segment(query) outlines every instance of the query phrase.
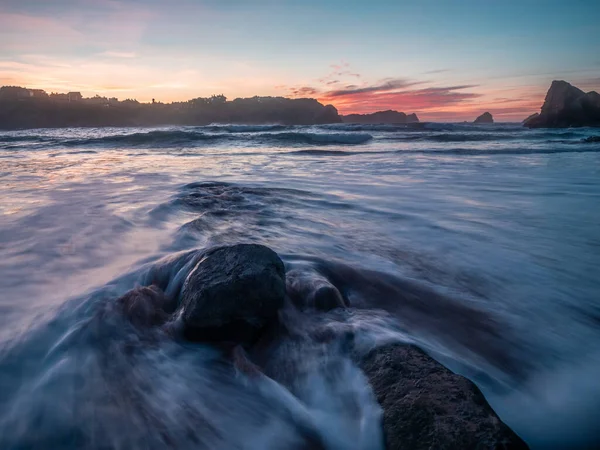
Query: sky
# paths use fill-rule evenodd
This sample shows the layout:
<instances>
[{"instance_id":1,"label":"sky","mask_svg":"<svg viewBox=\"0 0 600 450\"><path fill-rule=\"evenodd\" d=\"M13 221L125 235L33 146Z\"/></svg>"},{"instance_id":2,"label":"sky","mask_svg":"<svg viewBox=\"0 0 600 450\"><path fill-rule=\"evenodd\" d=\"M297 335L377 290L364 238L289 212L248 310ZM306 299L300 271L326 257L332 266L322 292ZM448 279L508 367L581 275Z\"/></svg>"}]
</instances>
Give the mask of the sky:
<instances>
[{"instance_id":1,"label":"sky","mask_svg":"<svg viewBox=\"0 0 600 450\"><path fill-rule=\"evenodd\" d=\"M600 89L600 1L596 0L380 0L245 0L0 0L0 85L16 85L56 92L79 91L85 96L97 95L168 102L220 94L232 98L259 95L280 95L290 97L313 97L337 107L341 113L364 113L392 109L417 114L421 120L448 121L472 120L483 111L490 111L497 121L519 121L539 109L552 79L564 79L586 91Z\"/></svg>"}]
</instances>

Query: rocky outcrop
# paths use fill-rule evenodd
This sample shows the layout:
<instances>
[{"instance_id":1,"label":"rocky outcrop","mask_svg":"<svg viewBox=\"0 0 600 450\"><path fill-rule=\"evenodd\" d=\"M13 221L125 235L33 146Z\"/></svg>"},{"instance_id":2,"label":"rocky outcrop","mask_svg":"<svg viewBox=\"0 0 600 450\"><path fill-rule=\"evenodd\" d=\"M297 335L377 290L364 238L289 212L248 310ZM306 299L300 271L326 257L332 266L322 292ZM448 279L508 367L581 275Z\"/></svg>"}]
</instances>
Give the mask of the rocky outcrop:
<instances>
[{"instance_id":1,"label":"rocky outcrop","mask_svg":"<svg viewBox=\"0 0 600 450\"><path fill-rule=\"evenodd\" d=\"M419 123L419 120L416 114L414 113L410 114L408 114L406 119L407 121L407 123Z\"/></svg>"},{"instance_id":2,"label":"rocky outcrop","mask_svg":"<svg viewBox=\"0 0 600 450\"><path fill-rule=\"evenodd\" d=\"M523 124L539 116L539 113L534 113L532 114L522 121Z\"/></svg>"},{"instance_id":3,"label":"rocky outcrop","mask_svg":"<svg viewBox=\"0 0 600 450\"><path fill-rule=\"evenodd\" d=\"M264 246L252 244L240 244L232 246L217 248L207 251L185 280L180 297L182 327L185 338L192 340L215 341L251 342L269 322L276 318L279 310L283 305L285 294L285 271L283 263L275 252Z\"/></svg>"},{"instance_id":4,"label":"rocky outcrop","mask_svg":"<svg viewBox=\"0 0 600 450\"><path fill-rule=\"evenodd\" d=\"M491 113L487 112L485 112L478 117L477 117L473 123L476 124L490 124L494 123L493 117Z\"/></svg>"},{"instance_id":5,"label":"rocky outcrop","mask_svg":"<svg viewBox=\"0 0 600 450\"><path fill-rule=\"evenodd\" d=\"M489 405L480 390L469 380L450 371L414 346L395 344L375 349L362 361L362 367L383 410L383 425L387 449L440 450L491 449L528 449L527 445L506 425L501 421Z\"/></svg>"},{"instance_id":6,"label":"rocky outcrop","mask_svg":"<svg viewBox=\"0 0 600 450\"><path fill-rule=\"evenodd\" d=\"M382 299L383 304L405 304L402 311L405 318L418 321L418 315L410 313L409 303L422 304L423 293L409 283L394 282L393 277L371 271L362 274L349 269L339 272L341 278L332 277L323 263L315 267L288 264L288 274L278 254L264 246L250 243L212 248L202 252L188 252L156 272L149 273L147 278L158 285L134 288L115 302L127 318L138 328L150 328L162 325L162 330L175 337L214 344L238 372L265 386L265 392L294 401L282 403L282 414L291 418L304 440L303 448L326 448L323 437L310 414L306 414L291 395L294 378L301 369L294 358L279 358L304 347L296 345L310 335L317 345L340 345L345 356L348 352L362 369L383 412L383 432L387 449L438 449L443 450L482 449L507 450L528 449L527 445L499 419L477 387L469 380L452 372L416 347L404 344L389 344L369 351L356 343L354 330L329 326L312 328L304 319L316 319L319 312L352 306L355 310L371 308L361 298L359 286L371 297ZM437 301L445 322L450 318L454 322L465 315L463 309L458 317ZM160 273L182 273L183 285L164 279ZM311 353L300 352L298 360L311 357ZM374 425L380 435L379 410ZM340 310L328 314L348 313ZM437 300L430 296L429 304ZM383 287L376 287L378 280Z\"/></svg>"},{"instance_id":7,"label":"rocky outcrop","mask_svg":"<svg viewBox=\"0 0 600 450\"><path fill-rule=\"evenodd\" d=\"M524 125L531 128L558 128L591 126L596 127L600 126L600 94L593 91L586 93L565 81L559 81L555 80L552 83L546 95L540 114L526 119Z\"/></svg>"},{"instance_id":8,"label":"rocky outcrop","mask_svg":"<svg viewBox=\"0 0 600 450\"><path fill-rule=\"evenodd\" d=\"M375 124L402 124L418 122L419 121L415 113L407 116L405 113L392 110L387 110L385 111L380 111L370 114L353 114L341 116L343 122L346 123Z\"/></svg>"}]
</instances>

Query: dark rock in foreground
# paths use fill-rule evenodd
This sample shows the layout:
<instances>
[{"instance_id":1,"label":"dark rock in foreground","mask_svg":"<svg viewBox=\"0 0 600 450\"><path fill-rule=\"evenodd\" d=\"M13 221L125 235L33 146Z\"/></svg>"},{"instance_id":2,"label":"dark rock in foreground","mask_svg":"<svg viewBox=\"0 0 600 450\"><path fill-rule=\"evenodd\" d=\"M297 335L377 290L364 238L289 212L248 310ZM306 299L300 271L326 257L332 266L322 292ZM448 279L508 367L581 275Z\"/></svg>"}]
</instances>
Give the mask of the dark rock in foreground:
<instances>
[{"instance_id":1,"label":"dark rock in foreground","mask_svg":"<svg viewBox=\"0 0 600 450\"><path fill-rule=\"evenodd\" d=\"M600 126L600 94L593 91L586 93L565 81L558 81L554 80L546 95L540 114L536 116L532 116L525 121L524 125L531 128L558 128L591 126L593 127Z\"/></svg>"},{"instance_id":2,"label":"dark rock in foreground","mask_svg":"<svg viewBox=\"0 0 600 450\"><path fill-rule=\"evenodd\" d=\"M376 124L403 124L420 122L415 113L407 115L403 112L399 112L394 110L388 110L384 111L380 111L370 114L353 114L341 116L343 123Z\"/></svg>"},{"instance_id":3,"label":"dark rock in foreground","mask_svg":"<svg viewBox=\"0 0 600 450\"><path fill-rule=\"evenodd\" d=\"M490 124L494 123L493 117L491 113L487 112L485 112L475 119L474 124Z\"/></svg>"},{"instance_id":4,"label":"dark rock in foreground","mask_svg":"<svg viewBox=\"0 0 600 450\"><path fill-rule=\"evenodd\" d=\"M477 387L467 379L450 371L416 347L408 345L389 345L373 351L360 363L384 412L383 423L387 449L441 450L490 449L498 450L523 449L529 448L512 430L499 419Z\"/></svg>"},{"instance_id":5,"label":"dark rock in foreground","mask_svg":"<svg viewBox=\"0 0 600 450\"><path fill-rule=\"evenodd\" d=\"M239 244L228 247L220 247L207 251L186 279L180 296L182 312L183 331L186 338L192 340L248 342L254 340L263 328L276 317L279 310L283 305L285 296L285 271L283 263L275 252L264 246L252 244Z\"/></svg>"}]
</instances>

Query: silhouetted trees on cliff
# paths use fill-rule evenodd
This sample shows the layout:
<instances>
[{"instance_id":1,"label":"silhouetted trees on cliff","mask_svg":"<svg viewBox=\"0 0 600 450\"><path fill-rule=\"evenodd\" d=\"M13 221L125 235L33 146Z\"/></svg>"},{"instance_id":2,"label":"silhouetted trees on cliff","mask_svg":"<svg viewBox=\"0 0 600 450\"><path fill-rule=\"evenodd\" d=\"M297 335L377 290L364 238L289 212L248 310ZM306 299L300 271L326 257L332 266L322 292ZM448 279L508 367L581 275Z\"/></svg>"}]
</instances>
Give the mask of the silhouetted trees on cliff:
<instances>
[{"instance_id":1,"label":"silhouetted trees on cliff","mask_svg":"<svg viewBox=\"0 0 600 450\"><path fill-rule=\"evenodd\" d=\"M201 97L182 102L175 102L167 104L159 102L141 103L134 99L121 100L97 96L84 99L78 91L67 94L47 94L43 91L10 86L0 88L0 129L59 127L147 126L170 125L205 125L213 123L242 123L249 124L276 123L292 125L304 125L342 122L337 111L332 105L325 106L314 99L291 99L280 97L264 97L240 98L230 101L223 95L215 95L205 98Z\"/></svg>"}]
</instances>

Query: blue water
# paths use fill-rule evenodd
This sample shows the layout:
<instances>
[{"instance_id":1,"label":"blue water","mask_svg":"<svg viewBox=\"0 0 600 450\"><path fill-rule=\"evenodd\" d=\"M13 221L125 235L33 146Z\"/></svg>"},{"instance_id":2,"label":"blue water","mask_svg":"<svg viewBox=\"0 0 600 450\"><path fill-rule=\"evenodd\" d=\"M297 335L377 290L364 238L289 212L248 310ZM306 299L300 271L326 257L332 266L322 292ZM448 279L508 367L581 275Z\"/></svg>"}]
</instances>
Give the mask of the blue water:
<instances>
[{"instance_id":1,"label":"blue water","mask_svg":"<svg viewBox=\"0 0 600 450\"><path fill-rule=\"evenodd\" d=\"M0 133L0 448L287 448L299 442L298 422L316 428L329 448L380 448L379 409L360 370L340 350L308 341L278 357L302 369L290 385L267 378L255 382L222 370L210 348L176 342L164 335L140 335L110 308L115 297L161 273L174 286L187 272L188 250L226 243L256 242L268 245L281 255L288 268L318 279L315 267L346 265L368 275L374 271L416 284L429 293L409 304L395 304L393 298L369 298L362 310L324 315L319 326L353 329L365 349L393 340L415 342L443 363L477 383L501 418L534 448L591 448L600 441L597 425L600 409L600 145L584 139L600 134L599 129L529 130L517 125L420 124L412 126L339 124L310 127L240 126L34 130ZM359 406L348 414L348 400Z\"/></svg>"}]
</instances>

